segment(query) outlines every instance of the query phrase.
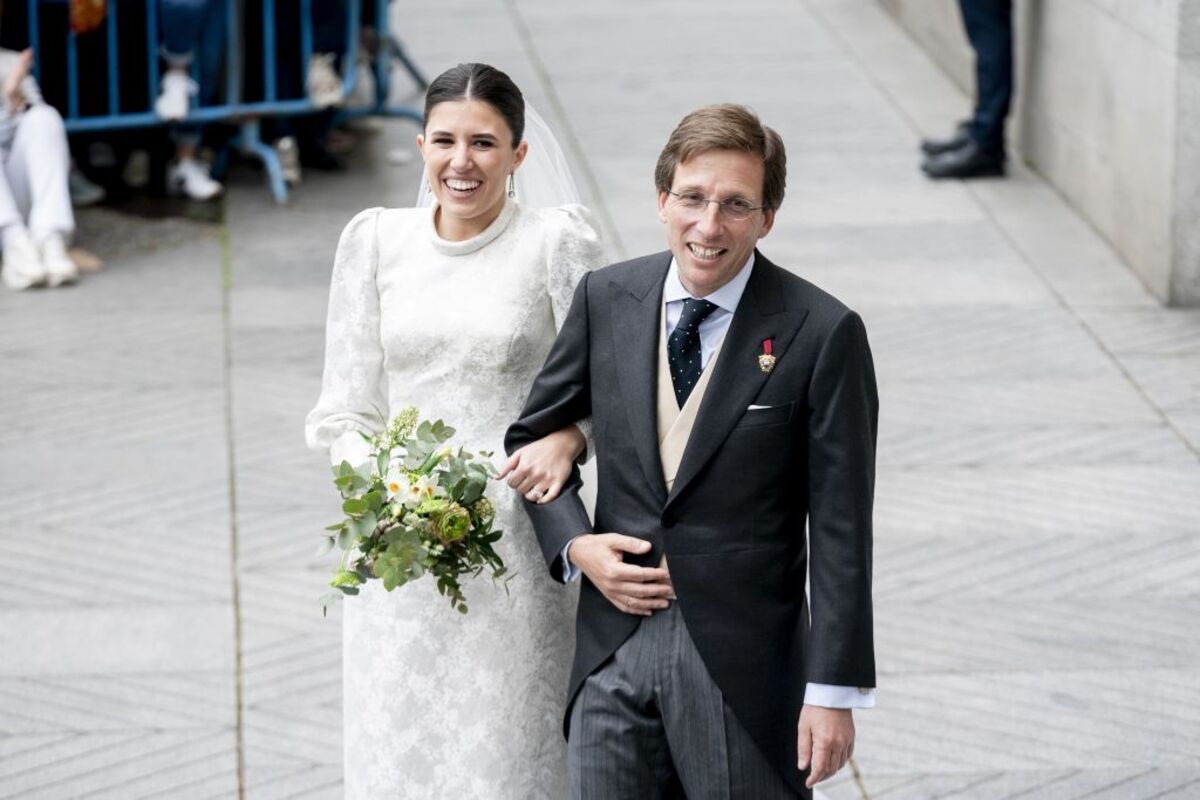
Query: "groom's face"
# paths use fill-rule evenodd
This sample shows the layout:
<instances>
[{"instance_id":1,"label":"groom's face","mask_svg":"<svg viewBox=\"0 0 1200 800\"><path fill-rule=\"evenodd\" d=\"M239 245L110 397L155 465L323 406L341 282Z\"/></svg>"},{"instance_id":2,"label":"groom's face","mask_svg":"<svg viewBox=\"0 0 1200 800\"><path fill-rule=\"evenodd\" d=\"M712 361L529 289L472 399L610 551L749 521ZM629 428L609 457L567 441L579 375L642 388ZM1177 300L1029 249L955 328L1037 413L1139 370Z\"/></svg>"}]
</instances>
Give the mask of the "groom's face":
<instances>
[{"instance_id":1,"label":"groom's face","mask_svg":"<svg viewBox=\"0 0 1200 800\"><path fill-rule=\"evenodd\" d=\"M736 276L749 258L758 241L770 231L774 217L774 211L756 210L745 219L733 219L716 203L707 203L702 210L689 208L676 195L700 196L715 201L743 200L753 207L762 205L764 178L763 161L753 154L729 150L713 150L695 155L676 166L671 190L674 194L660 192L658 202L660 220L667 226L669 245L677 263L680 279L686 289L695 297L705 297L723 286Z\"/></svg>"}]
</instances>

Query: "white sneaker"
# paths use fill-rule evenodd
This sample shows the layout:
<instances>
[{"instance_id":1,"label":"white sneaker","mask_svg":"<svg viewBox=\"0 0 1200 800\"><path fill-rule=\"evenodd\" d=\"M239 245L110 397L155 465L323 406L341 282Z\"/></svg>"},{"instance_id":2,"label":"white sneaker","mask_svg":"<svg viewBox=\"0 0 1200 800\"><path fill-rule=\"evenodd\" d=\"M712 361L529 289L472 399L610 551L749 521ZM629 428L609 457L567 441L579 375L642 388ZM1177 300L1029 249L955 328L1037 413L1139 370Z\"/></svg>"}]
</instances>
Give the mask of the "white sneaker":
<instances>
[{"instance_id":1,"label":"white sneaker","mask_svg":"<svg viewBox=\"0 0 1200 800\"><path fill-rule=\"evenodd\" d=\"M22 224L12 224L4 232L3 255L3 270L0 274L6 286L14 290L22 290L45 283L46 271L37 247L28 231Z\"/></svg>"},{"instance_id":2,"label":"white sneaker","mask_svg":"<svg viewBox=\"0 0 1200 800\"><path fill-rule=\"evenodd\" d=\"M75 282L79 278L78 268L69 255L63 235L59 233L53 233L44 239L41 245L42 263L46 273L47 286L54 287Z\"/></svg>"},{"instance_id":3,"label":"white sneaker","mask_svg":"<svg viewBox=\"0 0 1200 800\"><path fill-rule=\"evenodd\" d=\"M219 195L223 189L222 185L211 177L208 166L194 157L177 161L169 166L167 176L168 191L174 194L183 194L193 200L204 201L212 199Z\"/></svg>"},{"instance_id":4,"label":"white sneaker","mask_svg":"<svg viewBox=\"0 0 1200 800\"><path fill-rule=\"evenodd\" d=\"M275 143L274 147L279 160L284 179L290 184L296 185L302 181L302 171L299 157L298 144L294 136L285 136L279 138Z\"/></svg>"},{"instance_id":5,"label":"white sneaker","mask_svg":"<svg viewBox=\"0 0 1200 800\"><path fill-rule=\"evenodd\" d=\"M336 55L331 53L315 53L311 55L306 82L308 96L317 108L325 108L342 104L342 80L334 66Z\"/></svg>"},{"instance_id":6,"label":"white sneaker","mask_svg":"<svg viewBox=\"0 0 1200 800\"><path fill-rule=\"evenodd\" d=\"M155 111L158 116L166 120L180 120L186 117L189 111L191 96L198 93L198 85L188 75L185 71L178 69L168 69L163 77L160 88L160 93L155 102Z\"/></svg>"}]
</instances>

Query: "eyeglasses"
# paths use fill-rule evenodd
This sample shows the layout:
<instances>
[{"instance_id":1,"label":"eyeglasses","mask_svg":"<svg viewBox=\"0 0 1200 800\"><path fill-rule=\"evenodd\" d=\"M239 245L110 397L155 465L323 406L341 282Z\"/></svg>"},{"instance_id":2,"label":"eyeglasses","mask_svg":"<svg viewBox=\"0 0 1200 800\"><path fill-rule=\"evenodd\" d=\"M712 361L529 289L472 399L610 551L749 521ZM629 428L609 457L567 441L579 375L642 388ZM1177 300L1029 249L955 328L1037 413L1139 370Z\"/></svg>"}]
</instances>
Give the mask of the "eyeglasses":
<instances>
[{"instance_id":1,"label":"eyeglasses","mask_svg":"<svg viewBox=\"0 0 1200 800\"><path fill-rule=\"evenodd\" d=\"M699 192L691 191L680 193L668 190L667 194L675 198L676 205L691 212L704 213L709 203L716 203L721 214L730 219L739 221L747 219L755 212L763 210L765 206L756 206L746 199L738 197L723 200L714 200L707 198Z\"/></svg>"}]
</instances>

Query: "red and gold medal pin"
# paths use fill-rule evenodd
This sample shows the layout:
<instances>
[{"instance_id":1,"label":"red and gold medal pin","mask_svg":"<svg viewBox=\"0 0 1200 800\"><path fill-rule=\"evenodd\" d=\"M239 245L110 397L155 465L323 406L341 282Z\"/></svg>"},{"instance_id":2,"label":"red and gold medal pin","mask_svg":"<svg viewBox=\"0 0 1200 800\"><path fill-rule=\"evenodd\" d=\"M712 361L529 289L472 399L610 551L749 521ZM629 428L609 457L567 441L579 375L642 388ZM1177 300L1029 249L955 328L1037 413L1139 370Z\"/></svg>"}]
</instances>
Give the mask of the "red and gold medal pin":
<instances>
[{"instance_id":1,"label":"red and gold medal pin","mask_svg":"<svg viewBox=\"0 0 1200 800\"><path fill-rule=\"evenodd\" d=\"M770 373L773 369L777 360L773 353L773 338L768 338L762 341L762 352L757 358L759 367L763 373Z\"/></svg>"}]
</instances>

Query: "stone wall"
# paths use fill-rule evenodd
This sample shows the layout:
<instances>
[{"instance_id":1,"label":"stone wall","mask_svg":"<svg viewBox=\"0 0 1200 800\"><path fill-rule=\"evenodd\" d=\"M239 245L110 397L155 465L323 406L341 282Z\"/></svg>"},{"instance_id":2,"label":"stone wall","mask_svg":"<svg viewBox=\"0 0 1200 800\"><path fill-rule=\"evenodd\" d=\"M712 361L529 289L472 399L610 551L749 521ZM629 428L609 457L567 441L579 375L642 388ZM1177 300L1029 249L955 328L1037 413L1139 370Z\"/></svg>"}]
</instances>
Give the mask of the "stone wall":
<instances>
[{"instance_id":1,"label":"stone wall","mask_svg":"<svg viewBox=\"0 0 1200 800\"><path fill-rule=\"evenodd\" d=\"M1008 135L1015 150L1066 197L1121 254L1158 298L1172 305L1200 305L1200 39L1200 0L1017 0L1015 25L1018 86ZM973 93L973 54L966 41L956 0L879 0L969 95Z\"/></svg>"}]
</instances>

